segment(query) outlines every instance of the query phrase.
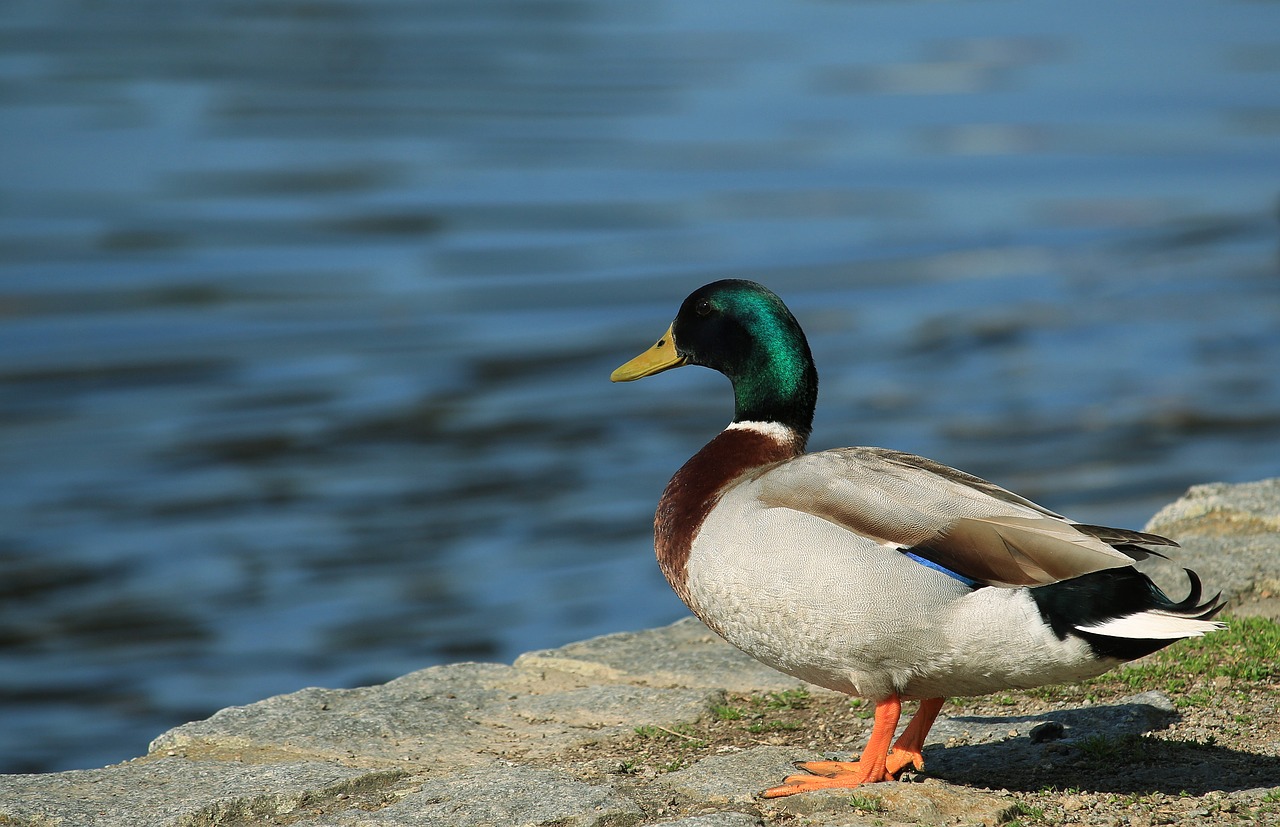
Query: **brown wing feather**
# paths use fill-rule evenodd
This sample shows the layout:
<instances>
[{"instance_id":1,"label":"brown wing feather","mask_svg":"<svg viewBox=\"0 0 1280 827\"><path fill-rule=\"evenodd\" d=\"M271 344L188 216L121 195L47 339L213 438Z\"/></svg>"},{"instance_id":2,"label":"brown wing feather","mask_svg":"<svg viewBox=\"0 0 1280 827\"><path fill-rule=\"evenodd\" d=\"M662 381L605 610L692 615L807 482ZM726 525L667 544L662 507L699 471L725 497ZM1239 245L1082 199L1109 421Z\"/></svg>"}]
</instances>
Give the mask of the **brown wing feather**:
<instances>
[{"instance_id":1,"label":"brown wing feather","mask_svg":"<svg viewBox=\"0 0 1280 827\"><path fill-rule=\"evenodd\" d=\"M1095 537L1112 546L1125 545L1150 545L1174 547L1180 547L1176 541L1159 535L1125 529L1077 523L1071 523L1075 528L1080 531Z\"/></svg>"},{"instance_id":2,"label":"brown wing feather","mask_svg":"<svg viewBox=\"0 0 1280 827\"><path fill-rule=\"evenodd\" d=\"M1139 533L1120 530L1084 530L1058 515L986 481L923 458L880 449L848 448L805 455L764 470L759 478L760 499L765 506L791 508L809 513L881 543L911 551L981 583L1004 586L1042 585L1104 569L1129 565L1134 558L1111 547L1099 534L1127 543L1146 542Z\"/></svg>"},{"instance_id":3,"label":"brown wing feather","mask_svg":"<svg viewBox=\"0 0 1280 827\"><path fill-rule=\"evenodd\" d=\"M1085 535L1075 531L1072 524L1047 518L1026 518L1003 516L987 518L959 518L934 539L913 547L911 551L977 581L993 585L1014 586L1044 585L1102 569L1129 565L1133 559L1121 553L1105 554Z\"/></svg>"}]
</instances>

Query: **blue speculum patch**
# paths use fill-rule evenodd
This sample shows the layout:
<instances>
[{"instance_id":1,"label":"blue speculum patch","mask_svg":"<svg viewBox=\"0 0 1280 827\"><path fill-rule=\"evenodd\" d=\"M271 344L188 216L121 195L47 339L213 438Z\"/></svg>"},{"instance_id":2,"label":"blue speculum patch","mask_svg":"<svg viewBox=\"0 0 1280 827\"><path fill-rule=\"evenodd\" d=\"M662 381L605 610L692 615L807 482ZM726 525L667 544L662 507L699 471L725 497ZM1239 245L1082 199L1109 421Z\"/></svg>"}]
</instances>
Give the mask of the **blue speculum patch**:
<instances>
[{"instance_id":1,"label":"blue speculum patch","mask_svg":"<svg viewBox=\"0 0 1280 827\"><path fill-rule=\"evenodd\" d=\"M926 559L914 553L908 551L904 554L911 559L925 566L940 572L965 584L970 587L976 588L979 584L978 582L928 559Z\"/></svg>"}]
</instances>

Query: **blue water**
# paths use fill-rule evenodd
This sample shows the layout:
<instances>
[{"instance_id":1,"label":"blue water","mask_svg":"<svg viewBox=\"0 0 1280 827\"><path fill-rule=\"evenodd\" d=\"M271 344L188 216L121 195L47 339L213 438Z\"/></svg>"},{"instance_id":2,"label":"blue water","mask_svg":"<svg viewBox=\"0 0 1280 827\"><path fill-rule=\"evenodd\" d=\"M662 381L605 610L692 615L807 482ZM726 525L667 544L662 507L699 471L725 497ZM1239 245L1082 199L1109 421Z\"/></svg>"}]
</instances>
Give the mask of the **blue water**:
<instances>
[{"instance_id":1,"label":"blue water","mask_svg":"<svg viewBox=\"0 0 1280 827\"><path fill-rule=\"evenodd\" d=\"M1191 484L1280 474L1280 232L1280 6L1273 2L1058 3L768 2L764 0L421 2L394 0L131 2L13 0L0 15L0 771L42 771L95 766L139 755L164 728L306 685L365 685L444 661L491 659L683 616L650 557L651 509L670 472L726 422L731 404L724 379L696 368L616 387L607 374L658 337L689 290L727 275L763 280L787 299L810 334L823 382L813 446L873 444L920 452L998 481L1085 521L1137 526Z\"/></svg>"}]
</instances>

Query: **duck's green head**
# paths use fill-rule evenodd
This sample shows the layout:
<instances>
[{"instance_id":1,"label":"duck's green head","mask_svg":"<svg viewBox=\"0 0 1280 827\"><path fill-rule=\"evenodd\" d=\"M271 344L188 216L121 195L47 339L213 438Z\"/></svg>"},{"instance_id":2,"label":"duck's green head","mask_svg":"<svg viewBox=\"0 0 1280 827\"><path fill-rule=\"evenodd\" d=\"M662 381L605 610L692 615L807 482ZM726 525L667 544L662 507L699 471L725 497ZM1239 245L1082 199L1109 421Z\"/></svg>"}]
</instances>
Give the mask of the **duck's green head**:
<instances>
[{"instance_id":1,"label":"duck's green head","mask_svg":"<svg viewBox=\"0 0 1280 827\"><path fill-rule=\"evenodd\" d=\"M763 286L746 280L722 280L701 287L686 298L670 328L653 347L612 372L612 382L630 381L691 363L718 370L731 380L735 394L735 421L763 421L784 424L806 437L811 427L817 392L817 376L808 343L797 321L779 297Z\"/></svg>"}]
</instances>

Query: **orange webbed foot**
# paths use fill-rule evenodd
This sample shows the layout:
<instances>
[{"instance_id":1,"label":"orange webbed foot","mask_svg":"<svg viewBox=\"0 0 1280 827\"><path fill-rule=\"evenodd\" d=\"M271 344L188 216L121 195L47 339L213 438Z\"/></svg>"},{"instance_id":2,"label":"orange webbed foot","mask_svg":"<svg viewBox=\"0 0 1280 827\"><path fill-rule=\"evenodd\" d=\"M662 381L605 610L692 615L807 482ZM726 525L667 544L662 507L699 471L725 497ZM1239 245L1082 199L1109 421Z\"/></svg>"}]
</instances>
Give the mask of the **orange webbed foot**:
<instances>
[{"instance_id":1,"label":"orange webbed foot","mask_svg":"<svg viewBox=\"0 0 1280 827\"><path fill-rule=\"evenodd\" d=\"M857 772L860 767L860 763L856 761L847 762L845 761L825 760L820 761L796 762L795 767L811 774L826 777L832 777L840 773Z\"/></svg>"},{"instance_id":2,"label":"orange webbed foot","mask_svg":"<svg viewBox=\"0 0 1280 827\"><path fill-rule=\"evenodd\" d=\"M883 768L869 768L864 770L858 762L811 762L821 764L832 764L843 763L856 769L849 771L830 771L830 774L815 774L795 775L786 777L781 785L770 788L760 794L765 798L776 798L814 790L840 788L853 788L869 783L892 780L892 776Z\"/></svg>"},{"instance_id":3,"label":"orange webbed foot","mask_svg":"<svg viewBox=\"0 0 1280 827\"><path fill-rule=\"evenodd\" d=\"M924 760L922 754L918 751L907 750L896 746L889 754L886 764L888 773L895 777L909 769L920 770L924 769Z\"/></svg>"},{"instance_id":4,"label":"orange webbed foot","mask_svg":"<svg viewBox=\"0 0 1280 827\"><path fill-rule=\"evenodd\" d=\"M922 701L918 712L890 751L889 745L900 717L901 701L895 696L877 703L872 734L859 760L854 762L832 761L799 762L795 765L809 774L787 776L781 785L767 789L761 795L765 798L775 798L813 790L856 787L865 784L893 780L907 768L923 769L924 761L921 752L924 740L944 701L941 697Z\"/></svg>"},{"instance_id":5,"label":"orange webbed foot","mask_svg":"<svg viewBox=\"0 0 1280 827\"><path fill-rule=\"evenodd\" d=\"M786 777L782 785L769 788L762 793L763 798L775 798L813 790L837 788L850 788L892 779L885 768L889 749L901 712L901 701L896 695L877 702L872 733L858 762L821 761L801 763L798 767L814 774L796 775Z\"/></svg>"},{"instance_id":6,"label":"orange webbed foot","mask_svg":"<svg viewBox=\"0 0 1280 827\"><path fill-rule=\"evenodd\" d=\"M833 777L840 774L861 772L861 764L857 761L848 762L831 760L829 761L819 761L797 762L796 767L810 774L827 777ZM894 777L909 768L923 769L923 757L919 752L904 750L896 745L888 754L885 766L887 774Z\"/></svg>"}]
</instances>

